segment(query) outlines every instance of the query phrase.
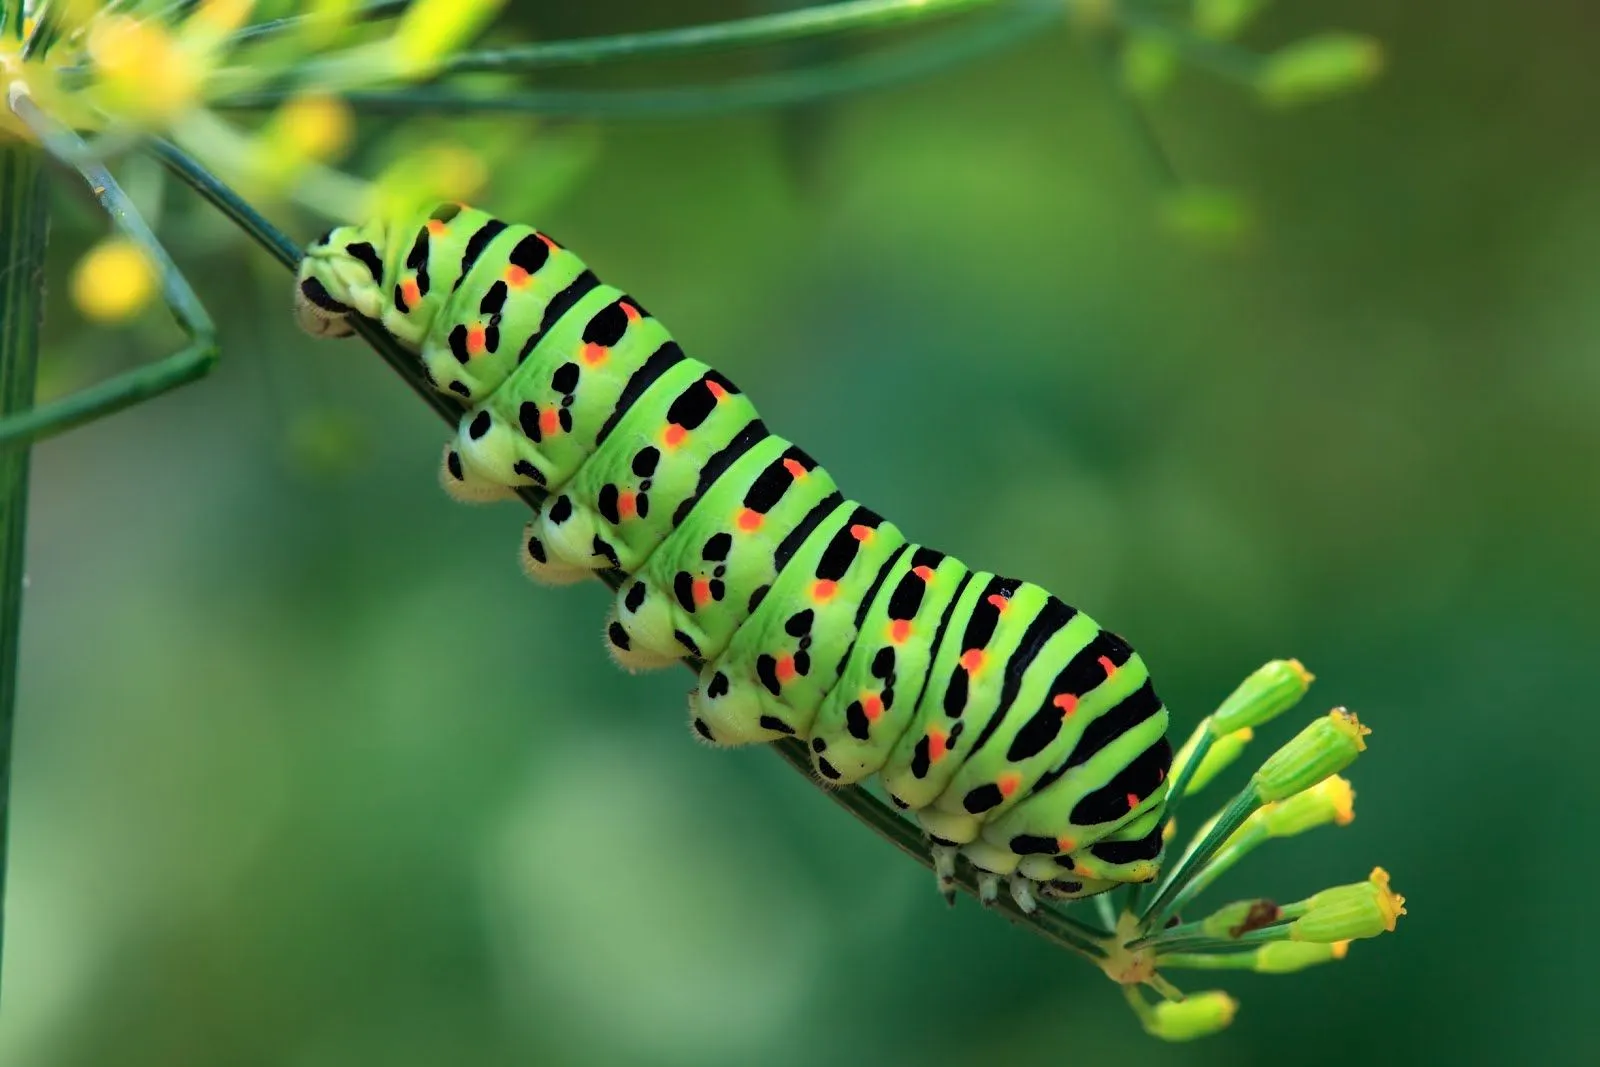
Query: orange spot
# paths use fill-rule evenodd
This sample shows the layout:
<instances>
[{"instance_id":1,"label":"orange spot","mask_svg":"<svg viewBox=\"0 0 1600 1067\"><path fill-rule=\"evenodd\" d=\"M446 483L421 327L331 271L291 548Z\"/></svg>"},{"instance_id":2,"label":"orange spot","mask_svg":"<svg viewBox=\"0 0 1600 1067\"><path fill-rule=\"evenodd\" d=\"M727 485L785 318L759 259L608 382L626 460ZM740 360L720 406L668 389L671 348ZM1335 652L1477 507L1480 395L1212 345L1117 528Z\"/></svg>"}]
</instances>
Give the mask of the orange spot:
<instances>
[{"instance_id":1,"label":"orange spot","mask_svg":"<svg viewBox=\"0 0 1600 1067\"><path fill-rule=\"evenodd\" d=\"M1020 774L1010 773L1001 776L996 782L1003 797L1010 797L1015 793L1020 784Z\"/></svg>"},{"instance_id":2,"label":"orange spot","mask_svg":"<svg viewBox=\"0 0 1600 1067\"><path fill-rule=\"evenodd\" d=\"M781 684L786 683L794 678L796 674L795 662L792 656L784 655L776 661L776 676Z\"/></svg>"},{"instance_id":3,"label":"orange spot","mask_svg":"<svg viewBox=\"0 0 1600 1067\"><path fill-rule=\"evenodd\" d=\"M679 424L669 424L663 434L663 442L669 448L676 448L681 444L687 435L686 429Z\"/></svg>"},{"instance_id":4,"label":"orange spot","mask_svg":"<svg viewBox=\"0 0 1600 1067\"><path fill-rule=\"evenodd\" d=\"M1069 837L1064 836L1057 839L1058 852L1063 854L1072 852L1076 847L1075 841Z\"/></svg>"},{"instance_id":5,"label":"orange spot","mask_svg":"<svg viewBox=\"0 0 1600 1067\"><path fill-rule=\"evenodd\" d=\"M930 729L927 735L929 743L929 753L931 762L939 762L947 753L947 740L944 732L937 729Z\"/></svg>"},{"instance_id":6,"label":"orange spot","mask_svg":"<svg viewBox=\"0 0 1600 1067\"><path fill-rule=\"evenodd\" d=\"M508 286L515 288L521 288L527 285L531 275L523 268L512 264L506 270L503 277Z\"/></svg>"},{"instance_id":7,"label":"orange spot","mask_svg":"<svg viewBox=\"0 0 1600 1067\"><path fill-rule=\"evenodd\" d=\"M468 330L466 341L466 346L469 356L481 355L486 349L486 332L481 325L475 325Z\"/></svg>"},{"instance_id":8,"label":"orange spot","mask_svg":"<svg viewBox=\"0 0 1600 1067\"><path fill-rule=\"evenodd\" d=\"M1140 802L1140 799L1137 794L1131 792L1127 794L1128 805L1130 810L1136 809Z\"/></svg>"},{"instance_id":9,"label":"orange spot","mask_svg":"<svg viewBox=\"0 0 1600 1067\"><path fill-rule=\"evenodd\" d=\"M891 641L896 644L902 644L907 640L911 632L911 622L907 620L894 620L890 623L889 634Z\"/></svg>"},{"instance_id":10,"label":"orange spot","mask_svg":"<svg viewBox=\"0 0 1600 1067\"><path fill-rule=\"evenodd\" d=\"M816 581L813 585L811 594L813 601L824 602L831 599L837 592L837 583L830 580L823 579Z\"/></svg>"},{"instance_id":11,"label":"orange spot","mask_svg":"<svg viewBox=\"0 0 1600 1067\"><path fill-rule=\"evenodd\" d=\"M432 236L439 237L443 236L447 231L447 226L443 221L435 219L430 219L427 224L427 229Z\"/></svg>"},{"instance_id":12,"label":"orange spot","mask_svg":"<svg viewBox=\"0 0 1600 1067\"><path fill-rule=\"evenodd\" d=\"M727 393L726 389L714 380L706 379L706 385L707 389L719 402L726 397Z\"/></svg>"},{"instance_id":13,"label":"orange spot","mask_svg":"<svg viewBox=\"0 0 1600 1067\"><path fill-rule=\"evenodd\" d=\"M786 469L794 479L803 479L809 473L803 464L797 460L792 458L788 458L783 461Z\"/></svg>"},{"instance_id":14,"label":"orange spot","mask_svg":"<svg viewBox=\"0 0 1600 1067\"><path fill-rule=\"evenodd\" d=\"M540 412L540 428L543 436L554 436L560 432L560 408L551 407Z\"/></svg>"},{"instance_id":15,"label":"orange spot","mask_svg":"<svg viewBox=\"0 0 1600 1067\"><path fill-rule=\"evenodd\" d=\"M931 583L934 577L934 570L926 565L922 565L913 568L913 572L926 583Z\"/></svg>"},{"instance_id":16,"label":"orange spot","mask_svg":"<svg viewBox=\"0 0 1600 1067\"><path fill-rule=\"evenodd\" d=\"M402 299L409 311L421 302L422 298L418 284L414 277L407 279L401 283L401 291Z\"/></svg>"},{"instance_id":17,"label":"orange spot","mask_svg":"<svg viewBox=\"0 0 1600 1067\"><path fill-rule=\"evenodd\" d=\"M878 693L863 693L860 699L863 710L869 721L876 721L882 714L884 709L881 698Z\"/></svg>"},{"instance_id":18,"label":"orange spot","mask_svg":"<svg viewBox=\"0 0 1600 1067\"><path fill-rule=\"evenodd\" d=\"M621 301L619 305L621 309L630 322L635 322L640 320L642 316L638 308L626 301Z\"/></svg>"},{"instance_id":19,"label":"orange spot","mask_svg":"<svg viewBox=\"0 0 1600 1067\"><path fill-rule=\"evenodd\" d=\"M561 251L560 246L547 236L545 234L536 232L535 236L546 245L549 251L553 253Z\"/></svg>"},{"instance_id":20,"label":"orange spot","mask_svg":"<svg viewBox=\"0 0 1600 1067\"><path fill-rule=\"evenodd\" d=\"M704 578L693 579L691 590L692 598L697 608L702 607L713 599L709 580Z\"/></svg>"},{"instance_id":21,"label":"orange spot","mask_svg":"<svg viewBox=\"0 0 1600 1067\"><path fill-rule=\"evenodd\" d=\"M619 492L618 505L618 512L621 518L630 519L636 516L636 492L629 490Z\"/></svg>"},{"instance_id":22,"label":"orange spot","mask_svg":"<svg viewBox=\"0 0 1600 1067\"><path fill-rule=\"evenodd\" d=\"M1076 710L1078 698L1075 694L1065 693L1053 697L1052 704L1061 710L1064 718L1070 717Z\"/></svg>"},{"instance_id":23,"label":"orange spot","mask_svg":"<svg viewBox=\"0 0 1600 1067\"><path fill-rule=\"evenodd\" d=\"M1009 605L1009 600L1005 597L999 594L993 594L986 598L988 603L999 611L1004 612Z\"/></svg>"},{"instance_id":24,"label":"orange spot","mask_svg":"<svg viewBox=\"0 0 1600 1067\"><path fill-rule=\"evenodd\" d=\"M860 524L856 524L851 527L850 531L853 537L860 542L865 542L870 539L874 532L873 528Z\"/></svg>"},{"instance_id":25,"label":"orange spot","mask_svg":"<svg viewBox=\"0 0 1600 1067\"><path fill-rule=\"evenodd\" d=\"M761 513L744 507L739 513L736 520L739 529L745 532L753 532L759 529L763 525L764 517Z\"/></svg>"},{"instance_id":26,"label":"orange spot","mask_svg":"<svg viewBox=\"0 0 1600 1067\"><path fill-rule=\"evenodd\" d=\"M970 673L976 673L983 665L985 661L985 652L981 649L969 649L964 652L960 658L960 665Z\"/></svg>"},{"instance_id":27,"label":"orange spot","mask_svg":"<svg viewBox=\"0 0 1600 1067\"><path fill-rule=\"evenodd\" d=\"M1116 666L1108 656L1100 656L1098 662L1103 669L1107 680L1111 679L1115 674L1117 670Z\"/></svg>"},{"instance_id":28,"label":"orange spot","mask_svg":"<svg viewBox=\"0 0 1600 1067\"><path fill-rule=\"evenodd\" d=\"M583 346L581 357L589 366L595 366L605 361L609 353L609 349L604 346L590 343Z\"/></svg>"}]
</instances>

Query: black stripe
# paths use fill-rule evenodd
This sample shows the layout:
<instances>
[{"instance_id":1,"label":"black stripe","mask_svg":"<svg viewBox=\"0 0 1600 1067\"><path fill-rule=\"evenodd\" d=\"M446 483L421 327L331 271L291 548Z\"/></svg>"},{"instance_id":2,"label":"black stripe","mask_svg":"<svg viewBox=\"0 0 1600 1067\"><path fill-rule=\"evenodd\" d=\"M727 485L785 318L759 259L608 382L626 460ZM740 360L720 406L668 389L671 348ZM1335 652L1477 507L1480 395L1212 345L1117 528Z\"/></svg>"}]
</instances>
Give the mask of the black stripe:
<instances>
[{"instance_id":1,"label":"black stripe","mask_svg":"<svg viewBox=\"0 0 1600 1067\"><path fill-rule=\"evenodd\" d=\"M669 369L686 358L680 347L674 341L666 341L631 376L620 394L612 411L598 432L595 443L596 450L607 438L618 423L645 392Z\"/></svg>"},{"instance_id":2,"label":"black stripe","mask_svg":"<svg viewBox=\"0 0 1600 1067\"><path fill-rule=\"evenodd\" d=\"M825 518L845 503L842 493L836 490L814 506L801 521L779 544L774 554L774 574L780 575L790 560L804 542Z\"/></svg>"},{"instance_id":3,"label":"black stripe","mask_svg":"<svg viewBox=\"0 0 1600 1067\"><path fill-rule=\"evenodd\" d=\"M1162 845L1162 826L1159 819L1155 826L1143 837L1138 839L1114 841L1104 840L1090 846L1090 852L1097 858L1109 863L1122 864L1142 860L1153 860L1160 854Z\"/></svg>"},{"instance_id":4,"label":"black stripe","mask_svg":"<svg viewBox=\"0 0 1600 1067\"><path fill-rule=\"evenodd\" d=\"M495 237L508 228L505 222L491 218L482 225L469 239L465 248L460 270L455 287L458 289L478 259Z\"/></svg>"},{"instance_id":5,"label":"black stripe","mask_svg":"<svg viewBox=\"0 0 1600 1067\"><path fill-rule=\"evenodd\" d=\"M346 246L345 251L354 258L366 266L374 282L382 285L383 264L374 246L369 242L355 242Z\"/></svg>"},{"instance_id":6,"label":"black stripe","mask_svg":"<svg viewBox=\"0 0 1600 1067\"><path fill-rule=\"evenodd\" d=\"M1031 621L1017 648L1008 659L998 706L984 726L967 754L968 760L977 753L991 737L1009 711L1019 690L1024 675L1046 643L1064 628L1077 613L1075 609L1051 595L1044 606Z\"/></svg>"},{"instance_id":7,"label":"black stripe","mask_svg":"<svg viewBox=\"0 0 1600 1067\"><path fill-rule=\"evenodd\" d=\"M552 298L546 307L538 334L544 336L558 324L561 318L581 299L599 285L599 280L593 272L587 269L571 283Z\"/></svg>"},{"instance_id":8,"label":"black stripe","mask_svg":"<svg viewBox=\"0 0 1600 1067\"><path fill-rule=\"evenodd\" d=\"M1126 800L1131 793L1142 801L1153 795L1170 768L1172 753L1168 740L1163 736L1133 760L1105 786L1083 797L1073 809L1069 817L1072 824L1078 826L1092 826L1112 822L1126 814L1130 809Z\"/></svg>"},{"instance_id":9,"label":"black stripe","mask_svg":"<svg viewBox=\"0 0 1600 1067\"><path fill-rule=\"evenodd\" d=\"M707 459L700 472L696 488L693 494L682 501L674 513L672 523L674 529L681 525L704 495L738 458L769 436L763 422L759 418L752 420L726 445Z\"/></svg>"},{"instance_id":10,"label":"black stripe","mask_svg":"<svg viewBox=\"0 0 1600 1067\"><path fill-rule=\"evenodd\" d=\"M347 314L353 310L349 305L344 304L333 298L321 281L313 276L308 276L302 280L300 287L302 293L308 301L320 309L336 314Z\"/></svg>"},{"instance_id":11,"label":"black stripe","mask_svg":"<svg viewBox=\"0 0 1600 1067\"><path fill-rule=\"evenodd\" d=\"M974 574L969 568L959 582L954 595L948 603L939 623L929 650L927 668L923 671L922 683L912 704L912 715L916 714L926 693L927 687L954 612Z\"/></svg>"},{"instance_id":12,"label":"black stripe","mask_svg":"<svg viewBox=\"0 0 1600 1067\"><path fill-rule=\"evenodd\" d=\"M517 357L519 363L525 360L559 320L578 300L598 286L598 280L592 271L585 270L570 284L554 296L546 306L540 325L525 342Z\"/></svg>"},{"instance_id":13,"label":"black stripe","mask_svg":"<svg viewBox=\"0 0 1600 1067\"><path fill-rule=\"evenodd\" d=\"M1161 702L1154 692L1152 679L1147 679L1141 687L1088 725L1073 750L1061 765L1046 773L1034 787L1035 794L1052 783L1073 767L1082 764L1113 740L1161 710Z\"/></svg>"},{"instance_id":14,"label":"black stripe","mask_svg":"<svg viewBox=\"0 0 1600 1067\"><path fill-rule=\"evenodd\" d=\"M898 547L883 564L858 606L854 621L854 633L840 660L835 672L836 678L842 678L846 665L860 638L862 625L865 617L885 582L888 575L904 554L912 547L908 542Z\"/></svg>"}]
</instances>

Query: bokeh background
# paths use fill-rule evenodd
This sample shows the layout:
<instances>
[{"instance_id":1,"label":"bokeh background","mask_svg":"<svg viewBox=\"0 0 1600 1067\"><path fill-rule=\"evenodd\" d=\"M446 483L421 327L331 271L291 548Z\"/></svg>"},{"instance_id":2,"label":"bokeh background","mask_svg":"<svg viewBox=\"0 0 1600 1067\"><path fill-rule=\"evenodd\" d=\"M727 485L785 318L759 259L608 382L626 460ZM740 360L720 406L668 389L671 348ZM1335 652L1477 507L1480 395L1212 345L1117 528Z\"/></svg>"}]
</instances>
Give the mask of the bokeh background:
<instances>
[{"instance_id":1,"label":"bokeh background","mask_svg":"<svg viewBox=\"0 0 1600 1067\"><path fill-rule=\"evenodd\" d=\"M605 599L599 586L540 591L516 572L520 506L456 507L434 483L443 426L360 344L316 345L293 332L285 274L172 189L162 226L223 326L226 360L213 379L37 449L20 700L0 1057L8 1065L737 1065L1130 1061L1149 1064L1594 1063L1600 1058L1589 885L1600 872L1595 774L1600 422L1600 138L1595 137L1594 13L1582 4L1311 2L1271 11L1250 40L1268 45L1328 26L1378 35L1392 67L1370 91L1282 113L1198 74L1185 74L1152 113L1182 174L1250 198L1254 231L1227 249L1175 235L1161 224L1162 187L1082 43L1064 29L924 82L779 115L511 128L572 164L567 179L499 173L500 208L532 195L542 225L648 304L695 354L720 366L857 494L919 538L1054 589L1130 637L1154 668L1180 734L1262 660L1299 655L1319 677L1305 708L1264 733L1261 756L1313 712L1346 703L1376 730L1356 768L1357 822L1262 850L1223 889L1291 899L1386 865L1411 905L1397 935L1354 947L1346 962L1286 978L1224 976L1244 1007L1230 1032L1188 1047L1149 1041L1100 973L967 902L947 912L925 872L883 844L767 752L712 753L687 736L682 672L630 677L611 669L598 640ZM158 313L121 333L82 326L65 297L67 271L101 226L74 191L59 195L45 386L55 392L157 352L173 338ZM607 2L515 5L530 31L549 38L742 16L759 4ZM282 214L302 240L321 224Z\"/></svg>"}]
</instances>

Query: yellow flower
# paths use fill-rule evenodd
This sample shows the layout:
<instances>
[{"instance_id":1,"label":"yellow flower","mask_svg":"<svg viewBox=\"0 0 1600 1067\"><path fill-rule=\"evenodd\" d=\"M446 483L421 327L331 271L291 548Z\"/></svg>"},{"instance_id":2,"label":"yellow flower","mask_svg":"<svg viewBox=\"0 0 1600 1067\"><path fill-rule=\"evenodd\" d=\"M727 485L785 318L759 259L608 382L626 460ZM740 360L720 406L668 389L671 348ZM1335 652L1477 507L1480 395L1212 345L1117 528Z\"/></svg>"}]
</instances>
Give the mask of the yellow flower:
<instances>
[{"instance_id":1,"label":"yellow flower","mask_svg":"<svg viewBox=\"0 0 1600 1067\"><path fill-rule=\"evenodd\" d=\"M117 15L94 20L88 36L88 52L94 64L95 81L108 107L136 120L164 120L195 105L203 80L203 66L181 46L166 27L153 20Z\"/></svg>"},{"instance_id":2,"label":"yellow flower","mask_svg":"<svg viewBox=\"0 0 1600 1067\"><path fill-rule=\"evenodd\" d=\"M132 242L122 238L110 238L95 246L79 262L70 281L73 301L86 316L99 321L112 322L124 320L142 310L151 300L158 288L158 272L144 251Z\"/></svg>"}]
</instances>

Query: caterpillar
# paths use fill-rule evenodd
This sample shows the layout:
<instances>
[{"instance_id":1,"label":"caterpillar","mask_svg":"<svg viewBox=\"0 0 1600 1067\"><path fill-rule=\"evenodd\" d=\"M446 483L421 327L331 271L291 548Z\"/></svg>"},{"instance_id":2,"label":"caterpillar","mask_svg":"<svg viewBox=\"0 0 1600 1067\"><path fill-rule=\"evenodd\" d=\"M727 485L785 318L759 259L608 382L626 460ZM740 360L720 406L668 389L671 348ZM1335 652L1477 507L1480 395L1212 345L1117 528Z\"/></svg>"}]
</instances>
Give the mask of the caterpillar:
<instances>
[{"instance_id":1,"label":"caterpillar","mask_svg":"<svg viewBox=\"0 0 1600 1067\"><path fill-rule=\"evenodd\" d=\"M445 447L440 481L451 496L469 503L503 499L528 486L547 494L520 542L522 568L537 581L561 585L610 571L621 581L604 627L604 643L621 667L638 671L688 661L700 669L688 708L693 735L717 747L799 738L824 784L843 785L878 777L894 806L915 818L928 837L941 892L952 901L958 856L973 865L984 902L996 900L1003 880L1019 906L1031 912L1038 898L1075 899L1157 876L1171 750L1166 734L1168 714L1141 659L1125 641L1035 584L970 568L947 554L910 542L894 525L845 495L810 455L767 429L751 402L727 377L688 356L638 300L600 281L579 257L543 233L453 202L407 217L334 228L307 247L296 280L296 322L315 337L347 336L353 315L372 320L417 357L433 387L465 406L457 434Z\"/></svg>"}]
</instances>

